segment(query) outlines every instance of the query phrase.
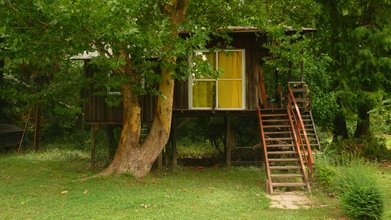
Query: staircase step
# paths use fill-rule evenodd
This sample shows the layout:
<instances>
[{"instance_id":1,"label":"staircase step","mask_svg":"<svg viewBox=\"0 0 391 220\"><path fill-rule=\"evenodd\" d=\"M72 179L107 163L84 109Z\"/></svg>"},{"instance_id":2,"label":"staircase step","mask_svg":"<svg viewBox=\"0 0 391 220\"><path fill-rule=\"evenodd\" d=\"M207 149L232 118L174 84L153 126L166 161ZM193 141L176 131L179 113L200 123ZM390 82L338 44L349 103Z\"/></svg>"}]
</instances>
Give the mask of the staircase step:
<instances>
[{"instance_id":1,"label":"staircase step","mask_svg":"<svg viewBox=\"0 0 391 220\"><path fill-rule=\"evenodd\" d=\"M280 137L276 138L265 138L265 141L281 141L288 140L292 140L292 138L290 137Z\"/></svg>"},{"instance_id":2,"label":"staircase step","mask_svg":"<svg viewBox=\"0 0 391 220\"><path fill-rule=\"evenodd\" d=\"M296 152L294 151L269 151L266 153L272 155L287 154L296 154Z\"/></svg>"},{"instance_id":3,"label":"staircase step","mask_svg":"<svg viewBox=\"0 0 391 220\"><path fill-rule=\"evenodd\" d=\"M282 147L293 147L293 144L268 144L270 145L267 144L266 146L271 148Z\"/></svg>"},{"instance_id":4,"label":"staircase step","mask_svg":"<svg viewBox=\"0 0 391 220\"><path fill-rule=\"evenodd\" d=\"M289 128L292 126L288 125L263 125L263 128Z\"/></svg>"},{"instance_id":5,"label":"staircase step","mask_svg":"<svg viewBox=\"0 0 391 220\"><path fill-rule=\"evenodd\" d=\"M291 187L306 186L306 184L305 183L291 182L281 183L283 182L279 183L272 183L273 188L275 186L280 186Z\"/></svg>"},{"instance_id":6,"label":"staircase step","mask_svg":"<svg viewBox=\"0 0 391 220\"><path fill-rule=\"evenodd\" d=\"M268 161L271 162L295 162L299 160L296 158L269 158Z\"/></svg>"},{"instance_id":7,"label":"staircase step","mask_svg":"<svg viewBox=\"0 0 391 220\"><path fill-rule=\"evenodd\" d=\"M269 122L267 123L281 122L289 122L289 119L268 119L266 120L262 120L263 123Z\"/></svg>"},{"instance_id":8,"label":"staircase step","mask_svg":"<svg viewBox=\"0 0 391 220\"><path fill-rule=\"evenodd\" d=\"M300 166L270 166L268 167L272 170L289 170L300 169Z\"/></svg>"},{"instance_id":9,"label":"staircase step","mask_svg":"<svg viewBox=\"0 0 391 220\"><path fill-rule=\"evenodd\" d=\"M280 134L278 135L287 134L291 134L291 132L289 131L268 131L263 133L266 135L271 135L275 134L277 135Z\"/></svg>"},{"instance_id":10,"label":"staircase step","mask_svg":"<svg viewBox=\"0 0 391 220\"><path fill-rule=\"evenodd\" d=\"M303 177L303 175L301 174L271 174L270 176L273 178L290 178Z\"/></svg>"},{"instance_id":11,"label":"staircase step","mask_svg":"<svg viewBox=\"0 0 391 220\"><path fill-rule=\"evenodd\" d=\"M305 88L292 88L292 90L291 88L292 92L297 93L306 93L307 91L307 89Z\"/></svg>"},{"instance_id":12,"label":"staircase step","mask_svg":"<svg viewBox=\"0 0 391 220\"><path fill-rule=\"evenodd\" d=\"M285 114L277 114L279 113L273 114L275 113L269 114L263 114L262 112L262 118L265 117L286 117L289 115Z\"/></svg>"}]
</instances>

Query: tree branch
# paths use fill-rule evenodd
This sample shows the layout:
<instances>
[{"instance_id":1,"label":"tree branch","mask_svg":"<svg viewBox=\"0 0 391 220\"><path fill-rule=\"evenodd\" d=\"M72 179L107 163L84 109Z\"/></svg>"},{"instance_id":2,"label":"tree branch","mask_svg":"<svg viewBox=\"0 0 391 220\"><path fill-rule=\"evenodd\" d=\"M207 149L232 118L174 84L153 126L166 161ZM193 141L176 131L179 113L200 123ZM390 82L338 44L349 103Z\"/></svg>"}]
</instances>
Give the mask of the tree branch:
<instances>
[{"instance_id":1,"label":"tree branch","mask_svg":"<svg viewBox=\"0 0 391 220\"><path fill-rule=\"evenodd\" d=\"M107 57L112 58L112 54L109 53L109 50L108 52L105 48L104 50L104 45L100 42L98 42L94 40L93 39L93 44L96 48L98 52L101 56L109 56Z\"/></svg>"}]
</instances>

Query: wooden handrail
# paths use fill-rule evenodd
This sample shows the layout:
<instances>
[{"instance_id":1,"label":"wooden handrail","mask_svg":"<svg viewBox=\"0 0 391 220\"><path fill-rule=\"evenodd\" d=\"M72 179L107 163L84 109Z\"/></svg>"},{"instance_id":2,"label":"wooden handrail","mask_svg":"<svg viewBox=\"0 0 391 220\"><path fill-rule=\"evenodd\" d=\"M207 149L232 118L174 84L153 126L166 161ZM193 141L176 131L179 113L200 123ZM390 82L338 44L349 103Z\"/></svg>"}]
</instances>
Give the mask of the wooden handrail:
<instances>
[{"instance_id":1,"label":"wooden handrail","mask_svg":"<svg viewBox=\"0 0 391 220\"><path fill-rule=\"evenodd\" d=\"M294 145L297 152L299 156L299 162L306 185L307 183L307 188L310 192L310 187L308 184L308 176L306 172L305 173L305 168L301 152L299 141L301 138L298 137L295 129L292 129L292 132L294 141ZM292 118L292 107L291 109L288 105L287 107L287 111L289 119L289 122L292 128L294 128L294 126Z\"/></svg>"},{"instance_id":2,"label":"wooden handrail","mask_svg":"<svg viewBox=\"0 0 391 220\"><path fill-rule=\"evenodd\" d=\"M314 161L312 154L311 146L310 146L305 127L302 118L299 107L298 106L294 95L289 82L288 87L288 112L289 112L293 115L296 132L296 136L298 143L296 144L298 144L297 148L302 148L302 152L298 151L300 158L304 155L308 169L309 174L313 173L312 172L312 165ZM304 144L303 142L301 132L302 132L304 139Z\"/></svg>"},{"instance_id":3,"label":"wooden handrail","mask_svg":"<svg viewBox=\"0 0 391 220\"><path fill-rule=\"evenodd\" d=\"M272 186L270 168L269 170L269 165L266 144L265 137L262 120L261 108L259 104L258 107L258 118L260 126L261 137L264 153L265 161L265 165L267 177L268 187L267 185L269 193L272 193L273 188Z\"/></svg>"}]
</instances>

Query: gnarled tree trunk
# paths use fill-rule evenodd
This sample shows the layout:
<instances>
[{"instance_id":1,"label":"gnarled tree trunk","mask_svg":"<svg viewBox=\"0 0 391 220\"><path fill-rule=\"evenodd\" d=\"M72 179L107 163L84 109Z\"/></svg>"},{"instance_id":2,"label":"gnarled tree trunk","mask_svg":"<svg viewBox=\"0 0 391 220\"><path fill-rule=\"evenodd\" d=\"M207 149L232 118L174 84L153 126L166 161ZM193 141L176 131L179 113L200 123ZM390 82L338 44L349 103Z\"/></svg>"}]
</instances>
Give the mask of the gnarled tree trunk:
<instances>
[{"instance_id":1,"label":"gnarled tree trunk","mask_svg":"<svg viewBox=\"0 0 391 220\"><path fill-rule=\"evenodd\" d=\"M171 78L172 74L171 70L164 68L162 70L162 78L159 84L159 90L162 94L158 98L153 121L150 131L144 143L140 145L141 120L140 107L137 98L134 94L130 85L123 85L121 90L123 101L123 125L117 150L114 159L108 168L103 171L102 175L129 173L139 178L148 174L154 162L168 141L171 127L173 99L174 85L174 80ZM185 17L189 0L172 0L170 4L162 6L161 10L170 17L173 39L178 38L178 27L183 21ZM176 63L176 56L166 57L168 62ZM168 44L166 49L169 49Z\"/></svg>"}]
</instances>

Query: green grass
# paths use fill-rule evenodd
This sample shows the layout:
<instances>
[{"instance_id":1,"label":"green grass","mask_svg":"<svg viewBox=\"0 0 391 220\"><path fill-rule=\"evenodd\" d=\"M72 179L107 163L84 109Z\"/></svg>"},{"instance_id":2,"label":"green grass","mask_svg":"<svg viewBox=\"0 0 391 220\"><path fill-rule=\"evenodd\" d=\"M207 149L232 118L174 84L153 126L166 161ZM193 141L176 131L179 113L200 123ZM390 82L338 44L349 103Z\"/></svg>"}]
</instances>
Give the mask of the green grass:
<instances>
[{"instance_id":1,"label":"green grass","mask_svg":"<svg viewBox=\"0 0 391 220\"><path fill-rule=\"evenodd\" d=\"M391 135L387 135L385 134L383 135L386 140L386 145L389 150L391 150Z\"/></svg>"},{"instance_id":2,"label":"green grass","mask_svg":"<svg viewBox=\"0 0 391 220\"><path fill-rule=\"evenodd\" d=\"M386 168L381 168L379 174L379 181L383 191L384 191L385 195L385 212L383 218L384 219L391 219L391 171L390 167Z\"/></svg>"},{"instance_id":3,"label":"green grass","mask_svg":"<svg viewBox=\"0 0 391 220\"><path fill-rule=\"evenodd\" d=\"M189 158L198 159L214 157L218 157L219 153L217 149L213 147L211 143L208 141L197 141L191 140L188 138L182 138L178 143L177 149L178 151L178 157L181 158Z\"/></svg>"},{"instance_id":4,"label":"green grass","mask_svg":"<svg viewBox=\"0 0 391 220\"><path fill-rule=\"evenodd\" d=\"M343 217L336 199L331 199L315 191L311 196L314 201L314 208L309 209L289 210L273 209L269 208L269 201L264 192L264 176L263 169L251 167L246 168L236 167L231 169L221 168L180 168L174 171L154 172L142 180L137 180L125 174L119 177L97 178L82 182L78 180L93 174L88 169L88 154L82 151L72 150L55 150L39 153L29 153L22 155L10 155L0 156L0 219L334 219ZM391 174L389 170L383 180L389 187ZM388 199L386 217L390 216L391 203Z\"/></svg>"}]
</instances>

